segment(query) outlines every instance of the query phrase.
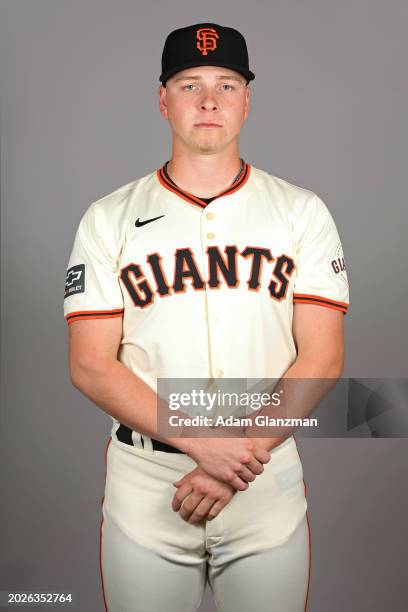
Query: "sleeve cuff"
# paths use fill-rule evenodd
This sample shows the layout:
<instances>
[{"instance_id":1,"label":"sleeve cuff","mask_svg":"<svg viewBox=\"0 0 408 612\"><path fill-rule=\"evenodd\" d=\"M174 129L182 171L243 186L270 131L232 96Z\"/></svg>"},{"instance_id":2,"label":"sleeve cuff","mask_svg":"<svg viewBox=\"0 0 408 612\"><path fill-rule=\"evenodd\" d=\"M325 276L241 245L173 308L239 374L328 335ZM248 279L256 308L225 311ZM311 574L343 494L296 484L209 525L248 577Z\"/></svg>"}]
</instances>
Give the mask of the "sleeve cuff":
<instances>
[{"instance_id":1,"label":"sleeve cuff","mask_svg":"<svg viewBox=\"0 0 408 612\"><path fill-rule=\"evenodd\" d=\"M338 310L346 314L349 307L349 303L335 300L325 297L311 294L307 294L293 293L293 303L304 303L318 305L333 309Z\"/></svg>"},{"instance_id":2,"label":"sleeve cuff","mask_svg":"<svg viewBox=\"0 0 408 612\"><path fill-rule=\"evenodd\" d=\"M69 313L64 316L68 325L75 321L80 320L108 318L122 317L124 313L124 308L115 308L117 309L105 310L89 310L77 311Z\"/></svg>"}]
</instances>

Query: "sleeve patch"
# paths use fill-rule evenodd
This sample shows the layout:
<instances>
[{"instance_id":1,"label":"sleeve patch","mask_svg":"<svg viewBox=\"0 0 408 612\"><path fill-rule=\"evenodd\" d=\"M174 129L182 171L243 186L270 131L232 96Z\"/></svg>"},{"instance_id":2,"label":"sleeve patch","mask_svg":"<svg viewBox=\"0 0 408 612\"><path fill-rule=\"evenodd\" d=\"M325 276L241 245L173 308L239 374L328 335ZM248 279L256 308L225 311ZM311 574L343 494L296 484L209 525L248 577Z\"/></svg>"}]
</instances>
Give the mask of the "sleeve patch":
<instances>
[{"instance_id":1,"label":"sleeve patch","mask_svg":"<svg viewBox=\"0 0 408 612\"><path fill-rule=\"evenodd\" d=\"M85 265L83 262L82 264L78 264L67 269L66 275L65 288L64 299L74 294L79 293L85 293Z\"/></svg>"},{"instance_id":2,"label":"sleeve patch","mask_svg":"<svg viewBox=\"0 0 408 612\"><path fill-rule=\"evenodd\" d=\"M335 278L340 278L348 288L348 283L345 260L341 243L339 241L335 248L330 261L330 269Z\"/></svg>"}]
</instances>

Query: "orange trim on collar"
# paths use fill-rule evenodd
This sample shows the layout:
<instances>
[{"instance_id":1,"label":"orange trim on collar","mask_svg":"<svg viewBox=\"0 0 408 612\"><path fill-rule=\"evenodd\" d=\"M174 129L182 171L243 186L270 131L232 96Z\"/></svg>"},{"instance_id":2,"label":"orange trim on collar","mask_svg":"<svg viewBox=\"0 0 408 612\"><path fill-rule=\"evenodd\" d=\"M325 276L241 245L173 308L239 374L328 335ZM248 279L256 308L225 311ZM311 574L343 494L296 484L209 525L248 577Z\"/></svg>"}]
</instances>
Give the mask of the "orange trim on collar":
<instances>
[{"instance_id":1,"label":"orange trim on collar","mask_svg":"<svg viewBox=\"0 0 408 612\"><path fill-rule=\"evenodd\" d=\"M207 202L196 196L183 190L164 174L164 166L156 171L157 178L162 186L180 197L186 201L195 205L200 208L204 208L207 206ZM233 193L241 188L247 181L249 177L251 167L249 163L244 162L243 172L242 173L238 180L220 194L214 197L214 199Z\"/></svg>"}]
</instances>

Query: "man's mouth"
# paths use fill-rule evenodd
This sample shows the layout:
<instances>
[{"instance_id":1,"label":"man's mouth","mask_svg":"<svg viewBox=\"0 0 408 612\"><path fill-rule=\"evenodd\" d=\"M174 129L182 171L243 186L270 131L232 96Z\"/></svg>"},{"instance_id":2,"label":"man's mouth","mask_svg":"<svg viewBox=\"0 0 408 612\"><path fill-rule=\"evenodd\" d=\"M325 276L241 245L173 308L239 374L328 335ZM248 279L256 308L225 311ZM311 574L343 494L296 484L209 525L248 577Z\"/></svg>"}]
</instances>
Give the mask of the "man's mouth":
<instances>
[{"instance_id":1,"label":"man's mouth","mask_svg":"<svg viewBox=\"0 0 408 612\"><path fill-rule=\"evenodd\" d=\"M220 126L222 125L211 122L204 122L200 123L194 125L197 127L212 128L218 127L222 127Z\"/></svg>"}]
</instances>

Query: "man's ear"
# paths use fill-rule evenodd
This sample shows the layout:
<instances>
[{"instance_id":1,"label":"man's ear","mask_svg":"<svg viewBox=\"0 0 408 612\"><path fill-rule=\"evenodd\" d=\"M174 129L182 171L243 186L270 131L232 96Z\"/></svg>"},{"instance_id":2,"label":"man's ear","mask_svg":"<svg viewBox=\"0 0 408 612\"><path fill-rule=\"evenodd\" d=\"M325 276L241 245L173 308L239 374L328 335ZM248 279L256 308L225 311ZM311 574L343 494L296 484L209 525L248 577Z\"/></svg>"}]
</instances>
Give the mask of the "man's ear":
<instances>
[{"instance_id":1,"label":"man's ear","mask_svg":"<svg viewBox=\"0 0 408 612\"><path fill-rule=\"evenodd\" d=\"M158 89L159 105L159 109L162 116L166 119L168 119L167 104L167 91L166 87L161 84Z\"/></svg>"},{"instance_id":2,"label":"man's ear","mask_svg":"<svg viewBox=\"0 0 408 612\"><path fill-rule=\"evenodd\" d=\"M246 87L246 94L245 105L244 120L246 120L248 116L250 108L250 101L252 93L252 91L249 85L249 83Z\"/></svg>"}]
</instances>

